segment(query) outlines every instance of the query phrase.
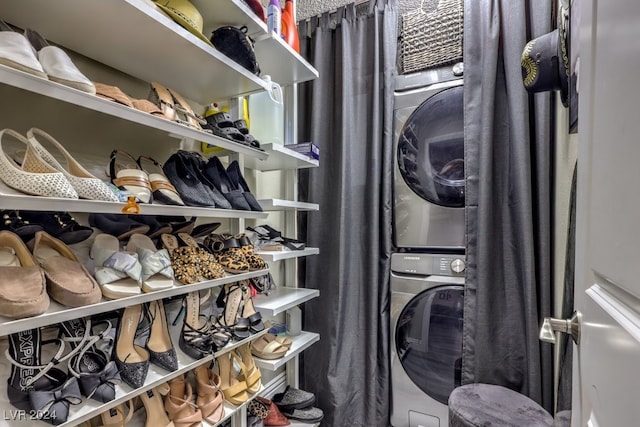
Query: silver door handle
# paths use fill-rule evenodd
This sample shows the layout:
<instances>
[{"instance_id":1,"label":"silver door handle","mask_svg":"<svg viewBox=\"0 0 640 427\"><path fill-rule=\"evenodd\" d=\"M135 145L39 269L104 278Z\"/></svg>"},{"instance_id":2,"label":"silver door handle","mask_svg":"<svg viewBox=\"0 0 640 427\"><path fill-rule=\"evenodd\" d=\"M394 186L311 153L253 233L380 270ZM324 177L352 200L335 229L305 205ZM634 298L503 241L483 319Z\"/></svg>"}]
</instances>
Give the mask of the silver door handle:
<instances>
[{"instance_id":1,"label":"silver door handle","mask_svg":"<svg viewBox=\"0 0 640 427\"><path fill-rule=\"evenodd\" d=\"M556 343L556 332L566 333L570 334L574 342L578 345L580 342L580 331L582 314L578 311L575 311L573 315L570 319L558 319L549 317L545 317L540 331L539 338L540 340L554 344Z\"/></svg>"}]
</instances>

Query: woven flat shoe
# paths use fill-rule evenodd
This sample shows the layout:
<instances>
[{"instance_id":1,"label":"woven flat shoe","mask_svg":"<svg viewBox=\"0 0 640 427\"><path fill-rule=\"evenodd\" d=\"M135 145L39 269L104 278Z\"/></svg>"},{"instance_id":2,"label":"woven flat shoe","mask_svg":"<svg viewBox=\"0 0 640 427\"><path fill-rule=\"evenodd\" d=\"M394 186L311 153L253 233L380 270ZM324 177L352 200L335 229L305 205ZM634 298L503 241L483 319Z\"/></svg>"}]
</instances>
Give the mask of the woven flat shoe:
<instances>
[{"instance_id":1,"label":"woven flat shoe","mask_svg":"<svg viewBox=\"0 0 640 427\"><path fill-rule=\"evenodd\" d=\"M78 195L64 175L44 161L38 153L33 150L27 139L13 130L5 129L0 132L0 178L7 186L27 194L40 196L78 199ZM12 159L6 155L3 145L7 135L27 146L23 158L19 165Z\"/></svg>"},{"instance_id":2,"label":"woven flat shoe","mask_svg":"<svg viewBox=\"0 0 640 427\"><path fill-rule=\"evenodd\" d=\"M31 128L27 133L27 137L32 148L52 167L63 174L81 198L114 202L119 202L118 198L103 181L99 179L87 171L80 163L76 161L60 143L47 133L40 129L36 128ZM66 168L61 165L55 158L41 143L45 141L60 152L66 161Z\"/></svg>"}]
</instances>

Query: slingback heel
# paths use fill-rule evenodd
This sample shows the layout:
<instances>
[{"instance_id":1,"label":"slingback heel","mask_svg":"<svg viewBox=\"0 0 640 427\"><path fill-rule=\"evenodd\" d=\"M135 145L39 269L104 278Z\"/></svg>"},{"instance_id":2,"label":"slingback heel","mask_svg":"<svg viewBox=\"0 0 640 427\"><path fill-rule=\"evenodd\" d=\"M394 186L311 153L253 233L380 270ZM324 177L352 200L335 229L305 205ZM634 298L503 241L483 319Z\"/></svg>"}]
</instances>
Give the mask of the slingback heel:
<instances>
[{"instance_id":1,"label":"slingback heel","mask_svg":"<svg viewBox=\"0 0 640 427\"><path fill-rule=\"evenodd\" d=\"M123 381L131 387L135 389L142 387L145 381L149 365L149 354L147 350L140 346L134 344L135 337L137 328L140 322L142 314L142 305L134 305L125 308L120 315L119 322L116 334L116 342L113 348L112 360L114 360L119 371Z\"/></svg>"}]
</instances>

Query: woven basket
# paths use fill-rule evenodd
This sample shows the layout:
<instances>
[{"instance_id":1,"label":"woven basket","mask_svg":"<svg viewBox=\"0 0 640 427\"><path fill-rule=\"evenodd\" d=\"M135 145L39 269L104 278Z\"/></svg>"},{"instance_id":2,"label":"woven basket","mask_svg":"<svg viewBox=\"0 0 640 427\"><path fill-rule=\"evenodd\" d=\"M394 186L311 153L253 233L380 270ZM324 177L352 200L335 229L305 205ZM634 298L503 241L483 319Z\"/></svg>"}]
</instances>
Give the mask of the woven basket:
<instances>
[{"instance_id":1,"label":"woven basket","mask_svg":"<svg viewBox=\"0 0 640 427\"><path fill-rule=\"evenodd\" d=\"M400 50L401 56L400 65L403 74L421 70L453 62L462 58L463 50L463 0L440 0L436 9L428 13L423 10L422 5L419 9L405 13L402 17Z\"/></svg>"}]
</instances>

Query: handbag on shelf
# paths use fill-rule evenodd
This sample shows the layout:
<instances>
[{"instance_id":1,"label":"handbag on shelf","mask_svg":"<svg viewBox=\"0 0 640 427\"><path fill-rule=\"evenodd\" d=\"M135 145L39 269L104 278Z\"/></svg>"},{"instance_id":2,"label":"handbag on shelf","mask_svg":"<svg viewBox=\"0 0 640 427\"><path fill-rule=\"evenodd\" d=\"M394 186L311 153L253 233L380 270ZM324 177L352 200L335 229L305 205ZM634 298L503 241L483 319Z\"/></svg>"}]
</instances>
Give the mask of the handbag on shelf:
<instances>
[{"instance_id":1,"label":"handbag on shelf","mask_svg":"<svg viewBox=\"0 0 640 427\"><path fill-rule=\"evenodd\" d=\"M254 74L260 75L260 68L257 61L254 50L254 42L247 34L247 27L245 26L239 28L231 26L223 26L213 31L212 35L210 39L215 48L222 52L222 53Z\"/></svg>"}]
</instances>

